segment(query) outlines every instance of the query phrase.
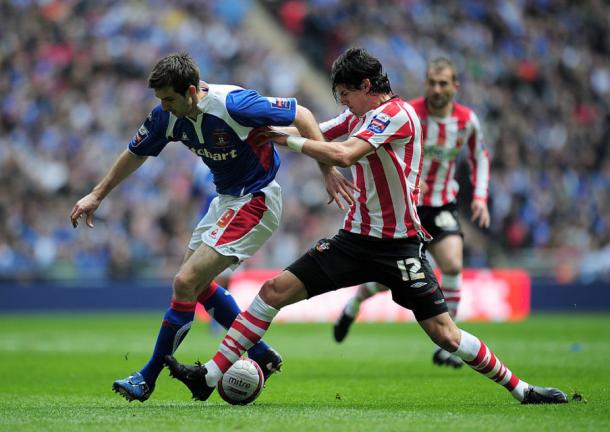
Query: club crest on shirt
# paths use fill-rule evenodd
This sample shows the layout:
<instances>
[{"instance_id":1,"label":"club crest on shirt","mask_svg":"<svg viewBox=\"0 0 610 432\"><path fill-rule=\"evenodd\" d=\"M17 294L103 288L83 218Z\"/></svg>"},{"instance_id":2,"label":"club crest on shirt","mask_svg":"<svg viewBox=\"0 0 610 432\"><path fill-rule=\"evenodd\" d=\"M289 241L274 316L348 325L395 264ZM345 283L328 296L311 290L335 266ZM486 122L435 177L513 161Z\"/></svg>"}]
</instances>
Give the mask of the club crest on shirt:
<instances>
[{"instance_id":1,"label":"club crest on shirt","mask_svg":"<svg viewBox=\"0 0 610 432\"><path fill-rule=\"evenodd\" d=\"M289 110L291 107L291 103L290 99L284 98L279 98L269 97L271 98L266 98L268 99L270 103L272 108L276 108Z\"/></svg>"},{"instance_id":2,"label":"club crest on shirt","mask_svg":"<svg viewBox=\"0 0 610 432\"><path fill-rule=\"evenodd\" d=\"M138 130L136 134L133 139L133 143L132 147L136 147L141 144L141 142L145 139L148 134L149 133L147 128L143 125L138 129Z\"/></svg>"},{"instance_id":3,"label":"club crest on shirt","mask_svg":"<svg viewBox=\"0 0 610 432\"><path fill-rule=\"evenodd\" d=\"M217 129L212 132L213 140L215 145L220 147L228 145L230 141L230 137L229 132L223 129Z\"/></svg>"},{"instance_id":4,"label":"club crest on shirt","mask_svg":"<svg viewBox=\"0 0 610 432\"><path fill-rule=\"evenodd\" d=\"M367 129L374 133L382 133L386 129L392 119L385 113L378 113L373 117L368 126Z\"/></svg>"}]
</instances>

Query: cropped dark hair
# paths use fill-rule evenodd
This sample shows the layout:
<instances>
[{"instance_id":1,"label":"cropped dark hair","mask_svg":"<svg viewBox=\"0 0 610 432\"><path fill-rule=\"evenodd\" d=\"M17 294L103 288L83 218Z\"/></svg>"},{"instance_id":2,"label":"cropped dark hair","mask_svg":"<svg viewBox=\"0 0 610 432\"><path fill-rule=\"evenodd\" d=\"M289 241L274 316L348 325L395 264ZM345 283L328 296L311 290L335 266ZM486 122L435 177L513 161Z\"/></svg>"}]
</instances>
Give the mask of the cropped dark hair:
<instances>
[{"instance_id":1,"label":"cropped dark hair","mask_svg":"<svg viewBox=\"0 0 610 432\"><path fill-rule=\"evenodd\" d=\"M160 89L166 87L171 86L176 93L183 95L185 94L190 85L199 86L199 69L188 53L179 53L169 55L159 60L150 73L148 80L148 86L152 89Z\"/></svg>"},{"instance_id":2,"label":"cropped dark hair","mask_svg":"<svg viewBox=\"0 0 610 432\"><path fill-rule=\"evenodd\" d=\"M383 72L383 68L379 60L371 55L363 48L350 48L336 59L333 64L331 70L331 79L333 94L336 99L336 86L343 85L350 89L360 89L363 80L368 78L371 83L370 93L385 94L392 93L390 82L386 73Z\"/></svg>"},{"instance_id":3,"label":"cropped dark hair","mask_svg":"<svg viewBox=\"0 0 610 432\"><path fill-rule=\"evenodd\" d=\"M457 81L457 76L455 67L452 62L448 59L444 57L438 57L429 62L427 68L426 75L431 70L435 70L447 69L451 70L452 75L452 79L454 82Z\"/></svg>"}]
</instances>

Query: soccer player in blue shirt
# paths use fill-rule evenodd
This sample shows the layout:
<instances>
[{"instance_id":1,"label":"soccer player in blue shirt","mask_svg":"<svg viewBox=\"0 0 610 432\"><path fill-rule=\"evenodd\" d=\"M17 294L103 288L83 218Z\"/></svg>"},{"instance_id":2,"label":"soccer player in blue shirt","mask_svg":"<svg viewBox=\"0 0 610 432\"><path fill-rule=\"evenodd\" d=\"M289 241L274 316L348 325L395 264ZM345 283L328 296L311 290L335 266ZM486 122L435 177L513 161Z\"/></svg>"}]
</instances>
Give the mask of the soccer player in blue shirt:
<instances>
[{"instance_id":1,"label":"soccer player in blue shirt","mask_svg":"<svg viewBox=\"0 0 610 432\"><path fill-rule=\"evenodd\" d=\"M69 217L75 229L81 217L85 216L86 224L93 229L93 214L110 191L141 166L149 156L157 156L170 142L181 141L210 168L219 195L211 203L209 209L193 231L183 262L172 282L173 295L170 306L165 314L151 358L141 370L113 383L113 390L129 400L146 401L154 390L156 381L163 367L164 356L175 351L191 327L198 299L221 325L228 329L240 310L230 294L213 282L214 277L229 267L233 267L254 254L278 227L282 209L281 188L274 179L280 164L279 156L266 134L270 126L295 126L302 136L318 140L323 139L313 115L293 98L262 97L255 91L234 86L208 84L200 80L198 67L188 54L172 54L161 59L154 67L147 82L161 103L152 110L129 144L104 177L91 192L76 203ZM351 185L335 168L320 165L329 195L341 208L340 197L352 202ZM248 351L250 357L259 363L266 377L280 368L283 358L262 341Z\"/></svg>"}]
</instances>

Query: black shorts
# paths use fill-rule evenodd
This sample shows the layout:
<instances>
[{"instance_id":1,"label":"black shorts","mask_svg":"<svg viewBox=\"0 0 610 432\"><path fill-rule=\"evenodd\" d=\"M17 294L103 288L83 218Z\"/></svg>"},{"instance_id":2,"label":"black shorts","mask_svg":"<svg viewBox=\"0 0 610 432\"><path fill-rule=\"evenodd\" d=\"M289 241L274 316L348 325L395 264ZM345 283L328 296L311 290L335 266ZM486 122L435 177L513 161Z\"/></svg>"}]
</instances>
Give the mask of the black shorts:
<instances>
[{"instance_id":1,"label":"black shorts","mask_svg":"<svg viewBox=\"0 0 610 432\"><path fill-rule=\"evenodd\" d=\"M458 216L457 204L453 202L440 207L420 206L417 207L417 212L420 218L422 225L425 229L433 238L430 243L434 243L449 235L456 235L463 236Z\"/></svg>"},{"instance_id":2,"label":"black shorts","mask_svg":"<svg viewBox=\"0 0 610 432\"><path fill-rule=\"evenodd\" d=\"M387 286L391 291L394 302L413 311L415 317L419 321L447 312L447 307L441 290L423 251L423 245L418 238L412 239L377 239L340 230L332 239L322 239L311 249L286 269L292 273L304 283L309 298L328 292L373 281Z\"/></svg>"}]
</instances>

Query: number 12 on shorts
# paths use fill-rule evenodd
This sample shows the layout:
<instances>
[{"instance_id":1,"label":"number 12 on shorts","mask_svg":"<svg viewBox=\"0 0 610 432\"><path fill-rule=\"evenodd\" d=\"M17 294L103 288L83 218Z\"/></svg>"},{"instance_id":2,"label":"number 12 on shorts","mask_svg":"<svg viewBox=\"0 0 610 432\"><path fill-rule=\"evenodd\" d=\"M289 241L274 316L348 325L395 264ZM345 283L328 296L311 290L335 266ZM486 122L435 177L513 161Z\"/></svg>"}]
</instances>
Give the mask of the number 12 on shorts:
<instances>
[{"instance_id":1,"label":"number 12 on shorts","mask_svg":"<svg viewBox=\"0 0 610 432\"><path fill-rule=\"evenodd\" d=\"M426 278L424 272L419 272L422 266L421 261L417 258L406 258L408 259L397 260L397 266L401 272L403 281L412 281Z\"/></svg>"}]
</instances>

